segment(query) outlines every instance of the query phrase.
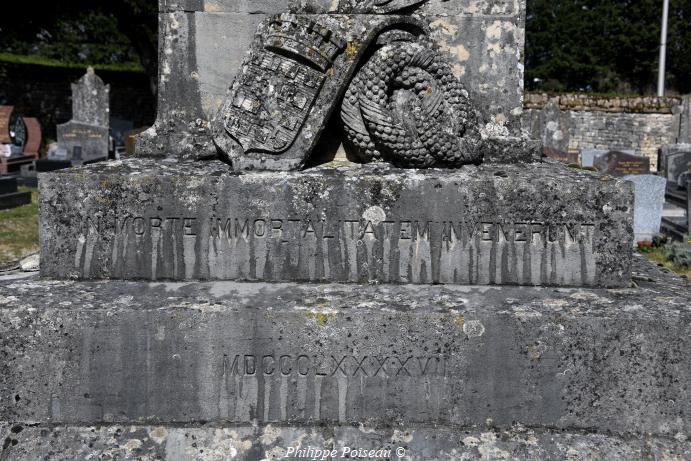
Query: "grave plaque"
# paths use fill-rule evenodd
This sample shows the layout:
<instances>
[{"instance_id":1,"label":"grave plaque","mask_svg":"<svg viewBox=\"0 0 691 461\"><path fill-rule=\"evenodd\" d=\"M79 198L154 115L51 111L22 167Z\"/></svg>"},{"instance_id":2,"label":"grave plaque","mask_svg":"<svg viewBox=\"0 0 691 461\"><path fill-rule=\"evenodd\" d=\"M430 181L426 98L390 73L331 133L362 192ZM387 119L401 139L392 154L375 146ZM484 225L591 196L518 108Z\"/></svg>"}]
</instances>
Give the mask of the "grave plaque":
<instances>
[{"instance_id":1,"label":"grave plaque","mask_svg":"<svg viewBox=\"0 0 691 461\"><path fill-rule=\"evenodd\" d=\"M615 176L622 176L638 174L646 174L650 172L650 159L646 157L637 156L618 151L611 151L599 157L595 160L594 166L601 173Z\"/></svg>"},{"instance_id":2,"label":"grave plaque","mask_svg":"<svg viewBox=\"0 0 691 461\"><path fill-rule=\"evenodd\" d=\"M544 146L544 153L545 157L564 163L569 164L573 164L578 163L579 156L578 153L572 152L563 151L549 146Z\"/></svg>"},{"instance_id":3,"label":"grave plaque","mask_svg":"<svg viewBox=\"0 0 691 461\"><path fill-rule=\"evenodd\" d=\"M57 127L60 148L64 148L67 152L69 156L78 147L82 155L80 159L72 158L76 163L87 163L107 158L108 146L108 129L104 127L82 123L83 122L70 121Z\"/></svg>"}]
</instances>

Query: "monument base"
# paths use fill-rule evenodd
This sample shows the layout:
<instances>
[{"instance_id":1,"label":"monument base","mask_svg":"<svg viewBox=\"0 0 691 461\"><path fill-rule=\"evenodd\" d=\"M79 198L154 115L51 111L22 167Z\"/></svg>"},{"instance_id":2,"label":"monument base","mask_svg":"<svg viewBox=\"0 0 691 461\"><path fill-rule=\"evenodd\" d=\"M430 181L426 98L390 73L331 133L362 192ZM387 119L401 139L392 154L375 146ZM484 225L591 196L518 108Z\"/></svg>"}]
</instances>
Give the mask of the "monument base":
<instances>
[{"instance_id":1,"label":"monument base","mask_svg":"<svg viewBox=\"0 0 691 461\"><path fill-rule=\"evenodd\" d=\"M579 446L597 443L623 450L638 450L650 444L658 449L689 449L685 441L691 431L691 309L689 282L636 258L634 266L635 288L613 289L441 286L278 284L225 282L161 283L126 281L88 282L44 280L35 276L0 281L0 330L2 337L0 428L5 431L5 450L43 451L61 440L73 450L107 450L114 445L179 453L189 441L185 434L200 434L200 446L231 444L237 437L248 439L255 431L329 437L329 425L387 429L372 433L373 440L384 440L393 429L411 449L467 449L492 446L494 429L498 449L556 450L549 437ZM351 441L369 441L370 433L364 429L340 429ZM268 436L252 445L258 450L280 439ZM520 426L536 431L523 445ZM93 447L79 443L89 430ZM515 440L501 435L502 431L518 431ZM430 438L437 427L446 435ZM421 439L406 434L413 430Z\"/></svg>"},{"instance_id":2,"label":"monument base","mask_svg":"<svg viewBox=\"0 0 691 461\"><path fill-rule=\"evenodd\" d=\"M345 168L316 168L301 172L232 173L226 164L216 161L190 163L144 159L131 159L40 175L42 275L57 278L90 279L209 280L475 284L479 285L628 286L630 278L633 199L631 184L549 163L472 165L456 170L399 170L377 165Z\"/></svg>"},{"instance_id":3,"label":"monument base","mask_svg":"<svg viewBox=\"0 0 691 461\"><path fill-rule=\"evenodd\" d=\"M691 459L691 443L680 439L643 436L634 438L584 432L571 432L519 426L505 430L493 429L491 424L486 427L429 427L373 428L365 426L327 426L297 428L262 424L250 426L213 426L203 425L184 427L114 425L30 427L14 426L20 432L16 433L7 428L7 459L18 461L33 461L37 459L68 461L83 459L90 455L97 459L184 461L193 460L329 460L373 459L378 460L503 460L507 459L530 460L638 460L645 459L678 460Z\"/></svg>"}]
</instances>

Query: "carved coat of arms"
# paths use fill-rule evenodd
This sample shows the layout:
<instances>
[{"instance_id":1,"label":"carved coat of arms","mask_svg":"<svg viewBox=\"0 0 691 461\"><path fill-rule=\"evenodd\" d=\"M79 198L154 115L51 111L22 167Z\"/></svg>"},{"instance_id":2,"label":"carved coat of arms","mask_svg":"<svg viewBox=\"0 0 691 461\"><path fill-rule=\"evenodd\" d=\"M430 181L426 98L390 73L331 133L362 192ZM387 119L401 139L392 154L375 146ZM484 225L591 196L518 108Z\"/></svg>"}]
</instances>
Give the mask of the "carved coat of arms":
<instances>
[{"instance_id":1,"label":"carved coat of arms","mask_svg":"<svg viewBox=\"0 0 691 461\"><path fill-rule=\"evenodd\" d=\"M449 64L430 42L426 24L413 16L384 14L422 3L426 0L342 0L331 14L282 14L272 17L259 26L252 48L214 123L214 139L221 153L238 169L262 169L289 170L303 167L334 110L340 106L345 143L363 162L386 161L405 167L454 166L479 162L478 143L479 135L467 92L451 72Z\"/></svg>"}]
</instances>

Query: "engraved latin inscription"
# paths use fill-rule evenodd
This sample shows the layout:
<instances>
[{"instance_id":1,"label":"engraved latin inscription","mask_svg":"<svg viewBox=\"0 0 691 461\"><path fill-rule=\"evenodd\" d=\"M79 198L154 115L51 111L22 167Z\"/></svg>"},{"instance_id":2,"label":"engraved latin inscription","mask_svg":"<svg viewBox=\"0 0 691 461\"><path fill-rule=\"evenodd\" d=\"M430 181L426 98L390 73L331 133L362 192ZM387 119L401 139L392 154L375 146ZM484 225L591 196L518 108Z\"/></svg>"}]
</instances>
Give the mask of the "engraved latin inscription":
<instances>
[{"instance_id":1,"label":"engraved latin inscription","mask_svg":"<svg viewBox=\"0 0 691 461\"><path fill-rule=\"evenodd\" d=\"M595 225L591 223L549 222L526 219L521 221L497 221L490 219L472 221L458 220L438 221L408 220L384 221L377 223L365 219L318 220L291 218L250 218L212 217L207 220L208 237L212 239L277 239L283 241L316 238L328 240L333 238L388 240L421 240L428 241L437 239L443 242L451 242L477 240L485 242L523 242L533 244L563 240L567 243L592 243ZM181 237L195 237L199 235L202 218L187 216L134 216L126 215L111 218L89 217L84 220L81 231L85 234L89 233L142 236L156 232L166 231Z\"/></svg>"},{"instance_id":2,"label":"engraved latin inscription","mask_svg":"<svg viewBox=\"0 0 691 461\"><path fill-rule=\"evenodd\" d=\"M295 280L414 283L523 284L587 285L595 280L597 227L591 222L547 221L526 216L520 219L497 219L493 216L453 217L431 220L404 216L378 221L354 216L350 219L332 219L325 217L272 216L170 215L161 213L149 215L123 215L88 216L82 222L75 263L85 277L89 275L95 249L108 254L111 276L127 275L156 279L227 279L285 281Z\"/></svg>"}]
</instances>

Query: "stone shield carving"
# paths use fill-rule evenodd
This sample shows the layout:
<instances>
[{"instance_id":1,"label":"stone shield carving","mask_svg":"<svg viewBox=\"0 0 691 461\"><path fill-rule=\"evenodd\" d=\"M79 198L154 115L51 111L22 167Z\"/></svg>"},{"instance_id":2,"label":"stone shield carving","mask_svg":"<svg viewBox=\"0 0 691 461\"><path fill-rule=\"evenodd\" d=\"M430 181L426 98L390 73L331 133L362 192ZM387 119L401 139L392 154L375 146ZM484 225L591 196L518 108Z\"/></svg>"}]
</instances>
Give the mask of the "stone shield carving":
<instances>
[{"instance_id":1,"label":"stone shield carving","mask_svg":"<svg viewBox=\"0 0 691 461\"><path fill-rule=\"evenodd\" d=\"M314 21L291 14L283 14L272 19L262 48L252 54L242 74L236 83L232 101L226 108L224 128L247 152L278 154L284 152L294 141L317 98L326 77L326 72L332 67L335 56L346 46L343 38Z\"/></svg>"},{"instance_id":2,"label":"stone shield carving","mask_svg":"<svg viewBox=\"0 0 691 461\"><path fill-rule=\"evenodd\" d=\"M331 116L343 100L342 116L345 139L362 161L387 161L403 167L455 166L479 161L476 123L467 93L451 72L449 65L428 41L426 25L414 17L376 14L341 15L337 14L302 15L287 13L272 17L259 26L253 45L218 114L213 122L214 139L222 157L226 157L235 169L295 170L303 167ZM379 1L367 8L399 8L401 1Z\"/></svg>"}]
</instances>

